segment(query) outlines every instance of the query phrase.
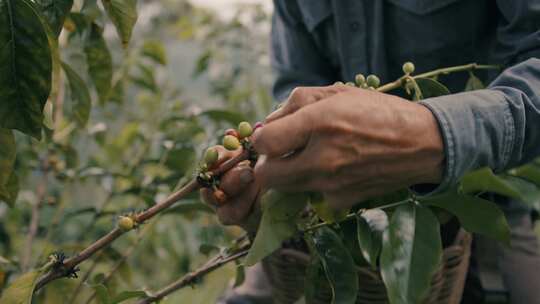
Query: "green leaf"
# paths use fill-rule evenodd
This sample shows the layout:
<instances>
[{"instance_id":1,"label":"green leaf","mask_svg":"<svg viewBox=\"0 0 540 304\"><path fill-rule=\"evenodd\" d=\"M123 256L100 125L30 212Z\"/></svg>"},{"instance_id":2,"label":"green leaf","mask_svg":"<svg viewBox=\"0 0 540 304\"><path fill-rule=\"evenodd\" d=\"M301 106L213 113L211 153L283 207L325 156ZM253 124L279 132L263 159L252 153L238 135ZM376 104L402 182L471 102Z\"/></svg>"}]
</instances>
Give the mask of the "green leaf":
<instances>
[{"instance_id":1,"label":"green leaf","mask_svg":"<svg viewBox=\"0 0 540 304\"><path fill-rule=\"evenodd\" d=\"M71 9L73 5L73 0L38 0L37 2L40 6L41 12L49 24L54 35L54 37L58 37L62 29L65 20Z\"/></svg>"},{"instance_id":2,"label":"green leaf","mask_svg":"<svg viewBox=\"0 0 540 304\"><path fill-rule=\"evenodd\" d=\"M4 290L0 299L0 303L5 304L31 304L32 298L33 293L37 279L40 273L38 271L34 271L23 274L12 282L8 287Z\"/></svg>"},{"instance_id":3,"label":"green leaf","mask_svg":"<svg viewBox=\"0 0 540 304\"><path fill-rule=\"evenodd\" d=\"M100 99L101 104L104 104L110 94L113 72L111 55L102 34L102 29L97 24L93 23L89 33L84 43L84 51L86 55L88 67L88 71L93 82Z\"/></svg>"},{"instance_id":4,"label":"green leaf","mask_svg":"<svg viewBox=\"0 0 540 304\"><path fill-rule=\"evenodd\" d=\"M298 215L308 202L308 195L303 193L289 194L285 194L274 190L270 190L261 197L261 203L263 215L255 238L244 263L247 266L252 266L279 248L280 248L283 241L293 236L297 231L295 220Z\"/></svg>"},{"instance_id":5,"label":"green leaf","mask_svg":"<svg viewBox=\"0 0 540 304\"><path fill-rule=\"evenodd\" d=\"M328 281L325 274L323 266L319 258L315 255L312 259L306 270L305 284L304 291L306 303L319 303L322 295L326 294L327 291L329 295L332 292ZM319 302L316 301L319 300Z\"/></svg>"},{"instance_id":6,"label":"green leaf","mask_svg":"<svg viewBox=\"0 0 540 304\"><path fill-rule=\"evenodd\" d=\"M15 171L12 171L7 183L2 190L1 188L0 191L0 201L2 201L6 202L9 206L13 206L17 198L19 190L19 181Z\"/></svg>"},{"instance_id":7,"label":"green leaf","mask_svg":"<svg viewBox=\"0 0 540 304\"><path fill-rule=\"evenodd\" d=\"M207 255L214 251L219 251L219 247L212 244L204 243L199 246L199 252L205 255Z\"/></svg>"},{"instance_id":8,"label":"green leaf","mask_svg":"<svg viewBox=\"0 0 540 304\"><path fill-rule=\"evenodd\" d=\"M0 128L15 129L41 140L41 133L43 117L43 110L51 89L52 58L47 34L38 14L31 3L27 0L2 0L0 4Z\"/></svg>"},{"instance_id":9,"label":"green leaf","mask_svg":"<svg viewBox=\"0 0 540 304\"><path fill-rule=\"evenodd\" d=\"M125 48L128 44L131 38L133 28L136 22L138 17L137 8L137 0L102 0L103 5L109 17L115 26L122 43Z\"/></svg>"},{"instance_id":10,"label":"green leaf","mask_svg":"<svg viewBox=\"0 0 540 304\"><path fill-rule=\"evenodd\" d=\"M206 117L213 121L218 122L227 122L234 126L237 126L240 122L245 121L247 120L245 116L237 112L232 112L223 110L219 110L215 109L213 110L208 110L203 112L198 115L201 117Z\"/></svg>"},{"instance_id":11,"label":"green leaf","mask_svg":"<svg viewBox=\"0 0 540 304\"><path fill-rule=\"evenodd\" d=\"M415 80L417 84L421 90L423 99L445 95L451 94L447 87L435 80L428 78L420 78Z\"/></svg>"},{"instance_id":12,"label":"green leaf","mask_svg":"<svg viewBox=\"0 0 540 304\"><path fill-rule=\"evenodd\" d=\"M439 267L442 256L442 247L439 224L435 215L427 208L413 203L399 206L393 214L388 228L383 235L383 244L380 262L381 274L386 287L390 303L395 304L421 303L428 294L432 277Z\"/></svg>"},{"instance_id":13,"label":"green leaf","mask_svg":"<svg viewBox=\"0 0 540 304\"><path fill-rule=\"evenodd\" d=\"M236 262L236 270L235 279L233 284L233 288L237 287L241 285L245 282L245 276L246 278L245 271L245 267L242 265L237 261Z\"/></svg>"},{"instance_id":14,"label":"green leaf","mask_svg":"<svg viewBox=\"0 0 540 304\"><path fill-rule=\"evenodd\" d=\"M327 227L323 227L315 231L311 240L313 249L316 253L322 264L327 278L332 290L332 303L343 304L351 303L352 304L356 303L359 285L358 284L358 276L356 267L353 258L337 234L331 229Z\"/></svg>"},{"instance_id":15,"label":"green leaf","mask_svg":"<svg viewBox=\"0 0 540 304\"><path fill-rule=\"evenodd\" d=\"M480 90L485 88L485 86L482 81L471 72L468 80L465 87L464 91L467 91Z\"/></svg>"},{"instance_id":16,"label":"green leaf","mask_svg":"<svg viewBox=\"0 0 540 304\"><path fill-rule=\"evenodd\" d=\"M11 130L5 129L0 128L0 194L1 194L11 175L12 174L16 156L16 146L14 134Z\"/></svg>"},{"instance_id":17,"label":"green leaf","mask_svg":"<svg viewBox=\"0 0 540 304\"><path fill-rule=\"evenodd\" d=\"M448 193L427 198L420 201L426 205L439 207L451 213L457 217L463 227L469 232L481 234L486 236L508 244L510 240L510 230L504 214L494 203L480 198L469 195L462 195L455 193Z\"/></svg>"},{"instance_id":18,"label":"green leaf","mask_svg":"<svg viewBox=\"0 0 540 304\"><path fill-rule=\"evenodd\" d=\"M377 261L382 245L382 238L383 232L388 228L388 218L385 212L380 209L370 209L357 216L357 236L360 248L365 259L370 263L373 268L377 268Z\"/></svg>"},{"instance_id":19,"label":"green leaf","mask_svg":"<svg viewBox=\"0 0 540 304\"><path fill-rule=\"evenodd\" d=\"M67 111L72 115L75 122L80 126L85 126L88 121L90 113L91 107L91 99L90 94L86 85L80 76L66 63L62 62L62 67L64 70L69 83L70 90L71 104L69 105L70 111Z\"/></svg>"},{"instance_id":20,"label":"green leaf","mask_svg":"<svg viewBox=\"0 0 540 304\"><path fill-rule=\"evenodd\" d=\"M108 289L102 284L96 284L91 287L95 290L95 291L100 304L110 304L111 302L110 295Z\"/></svg>"},{"instance_id":21,"label":"green leaf","mask_svg":"<svg viewBox=\"0 0 540 304\"><path fill-rule=\"evenodd\" d=\"M154 72L151 67L142 64L138 64L137 66L139 71L138 75L134 76L131 77L132 82L141 87L149 90L156 93L158 92L158 87L156 83Z\"/></svg>"},{"instance_id":22,"label":"green leaf","mask_svg":"<svg viewBox=\"0 0 540 304\"><path fill-rule=\"evenodd\" d=\"M540 165L533 163L531 164L525 165L511 170L510 169L509 174L525 179L535 184L539 187L540 187Z\"/></svg>"},{"instance_id":23,"label":"green leaf","mask_svg":"<svg viewBox=\"0 0 540 304\"><path fill-rule=\"evenodd\" d=\"M314 193L310 195L310 204L316 213L319 218L326 222L331 223L338 222L342 220L346 217L349 212L349 209L337 209L330 206L324 199L323 195L319 193Z\"/></svg>"},{"instance_id":24,"label":"green leaf","mask_svg":"<svg viewBox=\"0 0 540 304\"><path fill-rule=\"evenodd\" d=\"M501 175L495 175L490 168L483 168L469 173L462 178L460 190L464 193L491 192L519 200L536 208L540 208L540 188L530 182L513 176Z\"/></svg>"},{"instance_id":25,"label":"green leaf","mask_svg":"<svg viewBox=\"0 0 540 304\"><path fill-rule=\"evenodd\" d=\"M209 64L211 59L213 55L211 51L207 50L202 54L197 59L193 73L193 77L197 77L201 75L203 73L208 70Z\"/></svg>"},{"instance_id":26,"label":"green leaf","mask_svg":"<svg viewBox=\"0 0 540 304\"><path fill-rule=\"evenodd\" d=\"M160 64L165 65L167 64L167 60L166 51L164 45L159 41L153 40L149 40L144 43L142 47L142 54Z\"/></svg>"},{"instance_id":27,"label":"green leaf","mask_svg":"<svg viewBox=\"0 0 540 304\"><path fill-rule=\"evenodd\" d=\"M126 300L134 298L142 298L147 297L147 296L146 292L142 291L124 291L114 297L110 302L110 304L115 304L120 303Z\"/></svg>"}]
</instances>

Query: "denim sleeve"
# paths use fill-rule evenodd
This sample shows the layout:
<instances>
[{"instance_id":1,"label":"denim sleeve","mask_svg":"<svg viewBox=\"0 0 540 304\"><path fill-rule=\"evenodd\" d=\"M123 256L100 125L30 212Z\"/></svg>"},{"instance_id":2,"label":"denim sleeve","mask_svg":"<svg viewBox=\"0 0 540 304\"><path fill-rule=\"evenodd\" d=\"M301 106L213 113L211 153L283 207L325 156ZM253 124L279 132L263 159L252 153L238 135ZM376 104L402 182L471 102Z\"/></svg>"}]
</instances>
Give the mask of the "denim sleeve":
<instances>
[{"instance_id":1,"label":"denim sleeve","mask_svg":"<svg viewBox=\"0 0 540 304\"><path fill-rule=\"evenodd\" d=\"M273 88L273 94L276 100L280 101L286 99L294 87L310 85L308 86L327 85L332 82L328 75L332 75L331 69L328 65L318 49L313 37L302 21L302 16L296 1L284 0L274 0L274 14L272 20L271 45L271 60L272 66L277 78L274 83Z\"/></svg>"},{"instance_id":2,"label":"denim sleeve","mask_svg":"<svg viewBox=\"0 0 540 304\"><path fill-rule=\"evenodd\" d=\"M526 162L540 155L540 59L532 58L505 70L498 78L493 81L487 89L427 99L421 102L432 111L439 123L445 146L446 158L446 169L443 181L436 191L441 191L457 183L460 178L468 171L487 166L498 172Z\"/></svg>"},{"instance_id":3,"label":"denim sleeve","mask_svg":"<svg viewBox=\"0 0 540 304\"><path fill-rule=\"evenodd\" d=\"M445 145L446 159L446 167L443 181L435 192L441 191L454 184L468 171L487 166L498 172L524 163L540 155L540 58L540 1L518 0L514 1L498 0L497 4L502 18L497 31L497 43L494 47L492 57L496 62L500 62L509 67L484 90L463 93L424 100L422 104L426 106L433 112L439 123Z\"/></svg>"}]
</instances>

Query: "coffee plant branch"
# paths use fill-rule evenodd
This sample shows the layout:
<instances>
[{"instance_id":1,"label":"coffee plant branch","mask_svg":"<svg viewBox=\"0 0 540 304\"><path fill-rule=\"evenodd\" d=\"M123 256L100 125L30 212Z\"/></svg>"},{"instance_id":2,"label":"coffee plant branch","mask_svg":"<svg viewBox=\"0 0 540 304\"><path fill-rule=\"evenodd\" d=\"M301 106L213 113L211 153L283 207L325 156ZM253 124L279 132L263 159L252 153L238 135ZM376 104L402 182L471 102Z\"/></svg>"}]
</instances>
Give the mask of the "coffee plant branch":
<instances>
[{"instance_id":1,"label":"coffee plant branch","mask_svg":"<svg viewBox=\"0 0 540 304\"><path fill-rule=\"evenodd\" d=\"M119 237L126 232L128 232L116 227L107 234L93 243L76 255L61 262L60 265L56 265L47 273L37 281L35 290L38 290L50 282L59 278L66 276L74 272L76 266L93 256L94 254L110 244ZM161 202L156 204L150 208L136 215L133 219L137 224L141 224L161 212L167 209L175 203L195 191L202 187L197 179L192 179L190 182ZM249 155L249 150L244 150L239 155L225 162L220 166L214 170L210 171L213 176L220 176L232 168L240 162L248 159Z\"/></svg>"},{"instance_id":2,"label":"coffee plant branch","mask_svg":"<svg viewBox=\"0 0 540 304\"><path fill-rule=\"evenodd\" d=\"M147 304L159 301L164 297L186 286L189 286L197 282L207 274L223 266L228 263L239 259L247 255L251 244L249 243L244 245L235 252L227 256L223 256L220 254L211 259L204 265L195 271L188 273L178 280L160 290L150 297L141 300L136 304Z\"/></svg>"},{"instance_id":3,"label":"coffee plant branch","mask_svg":"<svg viewBox=\"0 0 540 304\"><path fill-rule=\"evenodd\" d=\"M479 70L500 70L502 66L496 65L481 65L474 63L469 64L463 65L444 68L437 69L432 71L420 74L413 76L406 75L394 81L379 87L376 91L383 92L388 92L398 88L403 87L405 80L410 77L414 80L421 78L428 78L457 72L461 72Z\"/></svg>"}]
</instances>

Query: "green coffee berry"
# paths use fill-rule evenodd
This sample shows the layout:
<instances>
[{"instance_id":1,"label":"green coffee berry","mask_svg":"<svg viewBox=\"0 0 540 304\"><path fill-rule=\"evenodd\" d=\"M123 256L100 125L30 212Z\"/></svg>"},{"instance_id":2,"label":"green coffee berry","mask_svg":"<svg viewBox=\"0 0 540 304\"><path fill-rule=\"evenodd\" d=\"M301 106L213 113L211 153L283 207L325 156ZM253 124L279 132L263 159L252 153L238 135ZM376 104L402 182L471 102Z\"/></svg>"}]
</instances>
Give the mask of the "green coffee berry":
<instances>
[{"instance_id":1,"label":"green coffee berry","mask_svg":"<svg viewBox=\"0 0 540 304\"><path fill-rule=\"evenodd\" d=\"M341 81L337 81L333 84L336 85L343 85L345 84Z\"/></svg>"},{"instance_id":2,"label":"green coffee berry","mask_svg":"<svg viewBox=\"0 0 540 304\"><path fill-rule=\"evenodd\" d=\"M238 127L238 132L240 136L240 138L245 138L251 136L252 132L253 134L253 129L250 123L243 121L245 122L241 122Z\"/></svg>"},{"instance_id":3,"label":"green coffee berry","mask_svg":"<svg viewBox=\"0 0 540 304\"><path fill-rule=\"evenodd\" d=\"M376 88L379 87L380 83L380 79L375 75L369 75L366 80L367 86L370 87Z\"/></svg>"},{"instance_id":4,"label":"green coffee berry","mask_svg":"<svg viewBox=\"0 0 540 304\"><path fill-rule=\"evenodd\" d=\"M364 85L366 80L364 75L362 74L357 74L355 78L356 85L359 87L363 86Z\"/></svg>"},{"instance_id":5,"label":"green coffee berry","mask_svg":"<svg viewBox=\"0 0 540 304\"><path fill-rule=\"evenodd\" d=\"M348 82L346 83L345 84L345 85L354 87L355 85L356 84L352 82Z\"/></svg>"},{"instance_id":6,"label":"green coffee berry","mask_svg":"<svg viewBox=\"0 0 540 304\"><path fill-rule=\"evenodd\" d=\"M234 150L238 149L240 147L240 143L238 139L234 136L230 135L226 135L223 139L223 145L226 149L231 151Z\"/></svg>"},{"instance_id":7,"label":"green coffee berry","mask_svg":"<svg viewBox=\"0 0 540 304\"><path fill-rule=\"evenodd\" d=\"M411 74L413 73L415 69L415 65L411 62L408 62L404 63L402 68L404 73L407 74Z\"/></svg>"},{"instance_id":8,"label":"green coffee berry","mask_svg":"<svg viewBox=\"0 0 540 304\"><path fill-rule=\"evenodd\" d=\"M118 226L123 232L133 229L134 225L135 225L133 220L131 217L125 216L120 216L118 222Z\"/></svg>"},{"instance_id":9,"label":"green coffee berry","mask_svg":"<svg viewBox=\"0 0 540 304\"><path fill-rule=\"evenodd\" d=\"M204 156L204 161L207 166L211 166L215 164L217 161L219 156L218 151L214 148L208 148L205 153Z\"/></svg>"}]
</instances>

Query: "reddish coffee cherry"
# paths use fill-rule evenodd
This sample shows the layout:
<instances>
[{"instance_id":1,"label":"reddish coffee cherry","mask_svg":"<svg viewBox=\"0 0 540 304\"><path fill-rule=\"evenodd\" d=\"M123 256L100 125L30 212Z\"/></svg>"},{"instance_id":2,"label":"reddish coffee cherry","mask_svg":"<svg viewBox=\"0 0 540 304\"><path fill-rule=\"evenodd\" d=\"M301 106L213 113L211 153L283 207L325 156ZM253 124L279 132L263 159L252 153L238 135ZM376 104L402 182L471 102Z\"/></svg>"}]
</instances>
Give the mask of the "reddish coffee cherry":
<instances>
[{"instance_id":1,"label":"reddish coffee cherry","mask_svg":"<svg viewBox=\"0 0 540 304\"><path fill-rule=\"evenodd\" d=\"M243 121L245 122L241 122L238 127L238 132L240 136L240 138L245 138L251 136L252 132L253 134L253 129L250 123Z\"/></svg>"},{"instance_id":2,"label":"reddish coffee cherry","mask_svg":"<svg viewBox=\"0 0 540 304\"><path fill-rule=\"evenodd\" d=\"M125 232L130 230L133 229L134 225L135 225L133 220L131 217L125 216L120 216L118 222L118 226L121 230Z\"/></svg>"},{"instance_id":3,"label":"reddish coffee cherry","mask_svg":"<svg viewBox=\"0 0 540 304\"><path fill-rule=\"evenodd\" d=\"M226 135L223 139L223 146L228 150L232 151L237 149L240 147L240 143L237 137L230 135Z\"/></svg>"},{"instance_id":4,"label":"reddish coffee cherry","mask_svg":"<svg viewBox=\"0 0 540 304\"><path fill-rule=\"evenodd\" d=\"M407 74L411 74L413 73L415 69L415 65L411 62L408 62L404 63L402 68L404 73Z\"/></svg>"},{"instance_id":5,"label":"reddish coffee cherry","mask_svg":"<svg viewBox=\"0 0 540 304\"><path fill-rule=\"evenodd\" d=\"M229 135L233 136L237 138L241 137L240 136L237 130L230 128L232 129L228 129L225 131L225 135Z\"/></svg>"},{"instance_id":6,"label":"reddish coffee cherry","mask_svg":"<svg viewBox=\"0 0 540 304\"><path fill-rule=\"evenodd\" d=\"M207 166L210 167L216 163L218 159L219 155L217 150L214 148L208 148L205 153L204 156L204 161Z\"/></svg>"},{"instance_id":7,"label":"reddish coffee cherry","mask_svg":"<svg viewBox=\"0 0 540 304\"><path fill-rule=\"evenodd\" d=\"M225 204L227 200L227 196L224 191L223 191L219 189L215 189L213 193L215 199L219 206L221 206Z\"/></svg>"}]
</instances>

